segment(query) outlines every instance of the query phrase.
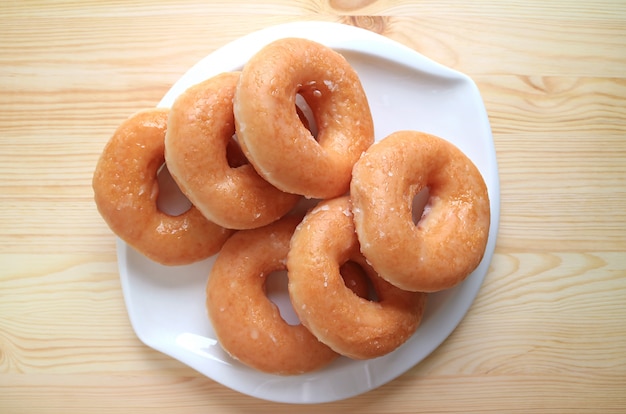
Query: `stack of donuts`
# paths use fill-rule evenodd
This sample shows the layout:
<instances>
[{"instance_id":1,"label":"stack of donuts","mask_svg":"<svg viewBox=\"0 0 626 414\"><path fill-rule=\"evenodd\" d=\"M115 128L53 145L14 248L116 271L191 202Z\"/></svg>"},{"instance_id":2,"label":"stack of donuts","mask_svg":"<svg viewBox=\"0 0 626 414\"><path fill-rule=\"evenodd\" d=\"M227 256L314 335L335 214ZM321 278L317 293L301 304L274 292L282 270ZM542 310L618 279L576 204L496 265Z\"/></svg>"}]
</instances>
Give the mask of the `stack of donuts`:
<instances>
[{"instance_id":1,"label":"stack of donuts","mask_svg":"<svg viewBox=\"0 0 626 414\"><path fill-rule=\"evenodd\" d=\"M97 209L115 234L148 258L164 265L188 264L217 254L206 284L206 308L221 347L235 359L264 372L290 376L319 369L341 355L356 359L376 358L397 349L415 332L421 321L428 294L457 286L479 265L485 251L490 223L489 201L485 182L475 165L460 150L442 138L418 131L397 131L375 143L374 124L365 92L356 72L341 54L308 39L285 38L272 42L256 53L239 72L222 73L185 90L168 109L148 109L138 112L122 123L104 148L92 179ZM176 217L160 211L156 202L159 191L156 173L165 165L192 207ZM288 324L265 293L265 283L270 273L287 270L289 297L300 324ZM416 195L428 191L428 200L422 212L412 211ZM307 119L297 97L302 98L313 115ZM310 207L306 212L296 208L308 199Z\"/></svg>"}]
</instances>

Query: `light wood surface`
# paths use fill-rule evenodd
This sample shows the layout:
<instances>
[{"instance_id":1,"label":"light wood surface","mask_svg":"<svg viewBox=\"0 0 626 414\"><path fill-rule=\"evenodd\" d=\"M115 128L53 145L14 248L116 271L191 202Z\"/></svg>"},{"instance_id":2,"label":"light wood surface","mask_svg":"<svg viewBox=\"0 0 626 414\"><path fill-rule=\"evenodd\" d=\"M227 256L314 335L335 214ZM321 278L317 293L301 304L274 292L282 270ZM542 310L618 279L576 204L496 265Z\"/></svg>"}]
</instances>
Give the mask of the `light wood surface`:
<instances>
[{"instance_id":1,"label":"light wood surface","mask_svg":"<svg viewBox=\"0 0 626 414\"><path fill-rule=\"evenodd\" d=\"M0 3L0 296L0 413L202 412L233 413L331 412L392 413L528 412L626 412L626 5L624 1L360 1L356 0L188 2L180 1L8 1ZM116 126L133 111L153 106L188 68L218 47L249 32L280 23L315 19L347 23L377 31L473 78L482 93L492 125L501 177L501 221L496 253L482 289L465 319L437 351L399 378L371 392L336 403L296 408L251 398L225 388L180 363L141 344L128 321L117 270L114 237L97 212L92 197L91 178L98 155Z\"/></svg>"}]
</instances>

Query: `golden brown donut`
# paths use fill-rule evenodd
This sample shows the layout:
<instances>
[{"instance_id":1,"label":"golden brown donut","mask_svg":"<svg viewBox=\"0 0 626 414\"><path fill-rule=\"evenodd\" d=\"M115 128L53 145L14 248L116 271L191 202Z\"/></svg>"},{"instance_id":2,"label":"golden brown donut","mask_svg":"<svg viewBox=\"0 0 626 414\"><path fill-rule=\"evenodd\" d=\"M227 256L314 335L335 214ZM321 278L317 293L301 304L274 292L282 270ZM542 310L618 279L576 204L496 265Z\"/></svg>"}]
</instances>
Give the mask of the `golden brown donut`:
<instances>
[{"instance_id":1,"label":"golden brown donut","mask_svg":"<svg viewBox=\"0 0 626 414\"><path fill-rule=\"evenodd\" d=\"M95 200L98 210L113 232L135 249L149 258L164 265L178 265L191 263L211 256L217 252L232 232L209 221L193 206L189 210L178 216L172 216L159 211L156 203L159 192L157 180L157 172L164 162L164 142L168 113L167 109L152 109L136 113L121 124L104 148L96 167L92 182Z\"/></svg>"},{"instance_id":2,"label":"golden brown donut","mask_svg":"<svg viewBox=\"0 0 626 414\"><path fill-rule=\"evenodd\" d=\"M362 252L381 277L402 289L414 291L433 292L453 287L465 279L479 264L485 251L490 225L490 204L486 185L476 166L454 145L439 137L415 131L397 131L370 147L354 167L351 194L355 224ZM412 206L414 197L427 186L430 198L416 226L413 220Z\"/></svg>"},{"instance_id":3,"label":"golden brown donut","mask_svg":"<svg viewBox=\"0 0 626 414\"><path fill-rule=\"evenodd\" d=\"M236 168L249 163L238 142L234 135L228 142L226 148L226 154L228 165L232 168ZM296 106L297 113L300 120L307 129L309 129L309 121L303 111L300 107Z\"/></svg>"},{"instance_id":4,"label":"golden brown donut","mask_svg":"<svg viewBox=\"0 0 626 414\"><path fill-rule=\"evenodd\" d=\"M229 164L226 150L235 132L232 101L239 76L238 72L220 74L189 88L175 100L170 111L165 146L165 158L170 173L188 199L210 220L224 227L234 229L245 229L258 227L271 223L286 214L298 202L299 196L282 192L260 177L251 165L245 163L233 169Z\"/></svg>"},{"instance_id":5,"label":"golden brown donut","mask_svg":"<svg viewBox=\"0 0 626 414\"><path fill-rule=\"evenodd\" d=\"M426 294L400 290L377 276L360 253L358 240L355 231L348 196L323 201L308 213L293 235L287 261L289 282L288 287L293 307L303 324L321 341L340 354L356 359L366 359L382 356L394 350L406 341L415 331L421 321L425 306ZM340 266L349 261L359 264L371 280L379 300L373 301L359 297L346 287L339 274Z\"/></svg>"},{"instance_id":6,"label":"golden brown donut","mask_svg":"<svg viewBox=\"0 0 626 414\"><path fill-rule=\"evenodd\" d=\"M341 195L348 191L352 167L361 154L373 143L374 135L373 122L366 96L357 74L343 56L329 48L313 41L303 39L287 38L272 42L253 56L244 67L235 96L234 109L237 134L246 156L264 178L283 191L303 195L309 198L329 198ZM317 141L299 120L294 107L298 93L304 98L312 110L318 130Z\"/></svg>"},{"instance_id":7,"label":"golden brown donut","mask_svg":"<svg viewBox=\"0 0 626 414\"><path fill-rule=\"evenodd\" d=\"M300 217L289 215L265 227L237 232L223 246L210 273L206 289L208 314L220 344L232 357L249 366L264 372L285 375L298 374L318 369L334 360L338 355L319 341L302 325L289 325L282 318L276 305L265 296L265 278L272 272L284 270L290 239Z\"/></svg>"}]
</instances>

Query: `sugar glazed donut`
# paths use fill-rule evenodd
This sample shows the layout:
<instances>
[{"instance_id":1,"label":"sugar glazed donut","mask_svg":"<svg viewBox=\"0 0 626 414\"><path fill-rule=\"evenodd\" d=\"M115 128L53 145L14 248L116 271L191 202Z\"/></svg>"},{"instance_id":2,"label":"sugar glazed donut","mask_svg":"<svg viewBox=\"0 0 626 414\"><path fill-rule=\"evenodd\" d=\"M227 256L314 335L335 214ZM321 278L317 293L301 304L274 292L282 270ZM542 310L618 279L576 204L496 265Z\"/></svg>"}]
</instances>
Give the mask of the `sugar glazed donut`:
<instances>
[{"instance_id":1,"label":"sugar glazed donut","mask_svg":"<svg viewBox=\"0 0 626 414\"><path fill-rule=\"evenodd\" d=\"M210 273L206 289L206 303L208 314L217 337L223 349L236 359L247 365L264 372L285 375L294 375L318 369L333 361L338 355L328 347L320 342L302 325L289 325L282 318L276 305L267 298L264 287L267 276L272 272L284 270L290 239L299 219L290 215L265 227L237 232L223 246Z\"/></svg>"},{"instance_id":2,"label":"sugar glazed donut","mask_svg":"<svg viewBox=\"0 0 626 414\"><path fill-rule=\"evenodd\" d=\"M375 271L368 265L360 252L348 198L344 196L322 202L308 213L293 235L287 261L289 281L288 288L293 307L303 324L322 342L341 354L356 359L365 359L378 357L393 351L407 340L415 331L421 321L426 301L426 293L404 291L395 287L376 275ZM341 279L339 269L346 261L358 264L370 278L378 299L373 301L357 296L347 288Z\"/></svg>"},{"instance_id":3,"label":"sugar glazed donut","mask_svg":"<svg viewBox=\"0 0 626 414\"><path fill-rule=\"evenodd\" d=\"M414 131L397 131L372 146L354 166L351 194L355 224L362 252L381 277L402 289L414 291L433 292L453 287L460 283L478 266L485 252L490 223L490 208L487 187L480 173L471 160L452 144L439 137ZM417 224L413 220L412 206L414 198L423 188L428 188L429 199Z\"/></svg>"},{"instance_id":4,"label":"sugar glazed donut","mask_svg":"<svg viewBox=\"0 0 626 414\"><path fill-rule=\"evenodd\" d=\"M323 45L304 39L286 38L269 44L252 57L244 67L235 96L234 108L237 134L246 156L264 178L283 191L303 195L309 198L329 198L341 195L348 191L352 167L361 154L372 144L374 135L373 122L366 96L357 74L342 55ZM318 129L317 140L299 120L294 108L297 94L303 97L311 109Z\"/></svg>"},{"instance_id":5,"label":"sugar glazed donut","mask_svg":"<svg viewBox=\"0 0 626 414\"><path fill-rule=\"evenodd\" d=\"M263 179L250 164L239 161L234 168L229 165L227 147L234 144L232 138L235 131L233 115L233 98L239 77L239 72L220 74L189 88L175 100L170 111L165 146L165 158L170 173L187 198L210 220L224 227L234 229L245 229L258 227L271 223L286 214L299 200L299 196L282 192Z\"/></svg>"},{"instance_id":6,"label":"sugar glazed donut","mask_svg":"<svg viewBox=\"0 0 626 414\"><path fill-rule=\"evenodd\" d=\"M172 216L160 211L156 204L159 191L157 180L157 172L164 162L164 143L168 114L167 109L152 109L136 113L120 125L105 147L100 157L95 170L92 183L96 205L100 213L113 232L135 249L154 261L166 265L179 265L191 263L208 257L216 253L232 232L209 221L193 206L181 215Z\"/></svg>"}]
</instances>

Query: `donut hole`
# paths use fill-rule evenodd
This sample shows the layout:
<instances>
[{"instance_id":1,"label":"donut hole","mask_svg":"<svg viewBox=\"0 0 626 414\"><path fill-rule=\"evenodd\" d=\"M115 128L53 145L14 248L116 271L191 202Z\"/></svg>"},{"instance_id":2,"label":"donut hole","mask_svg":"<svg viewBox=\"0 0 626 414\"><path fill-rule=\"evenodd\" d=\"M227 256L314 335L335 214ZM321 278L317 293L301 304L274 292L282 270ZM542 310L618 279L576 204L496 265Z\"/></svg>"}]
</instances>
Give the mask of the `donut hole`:
<instances>
[{"instance_id":1,"label":"donut hole","mask_svg":"<svg viewBox=\"0 0 626 414\"><path fill-rule=\"evenodd\" d=\"M297 115L300 119L304 126L308 129L315 140L317 140L318 136L318 129L314 114L312 109L305 99L301 94L296 94L296 111Z\"/></svg>"},{"instance_id":2,"label":"donut hole","mask_svg":"<svg viewBox=\"0 0 626 414\"><path fill-rule=\"evenodd\" d=\"M369 301L378 302L379 299L371 280L364 268L358 263L354 261L348 261L340 266L340 273L346 286L354 293L358 296Z\"/></svg>"},{"instance_id":3,"label":"donut hole","mask_svg":"<svg viewBox=\"0 0 626 414\"><path fill-rule=\"evenodd\" d=\"M179 216L186 212L191 208L192 204L186 196L182 192L174 180L165 164L163 164L157 172L157 181L159 190L156 202L157 208L164 213L171 216Z\"/></svg>"},{"instance_id":4,"label":"donut hole","mask_svg":"<svg viewBox=\"0 0 626 414\"><path fill-rule=\"evenodd\" d=\"M296 325L300 324L299 318L294 310L289 297L288 288L288 278L286 270L281 270L279 271L274 271L268 274L265 281L265 290L267 298L276 305L283 320L290 325Z\"/></svg>"},{"instance_id":5,"label":"donut hole","mask_svg":"<svg viewBox=\"0 0 626 414\"><path fill-rule=\"evenodd\" d=\"M236 133L232 135L232 136L228 142L226 148L226 156L229 167L234 169L240 167L244 165L249 164L249 162L243 152L239 143Z\"/></svg>"},{"instance_id":6,"label":"donut hole","mask_svg":"<svg viewBox=\"0 0 626 414\"><path fill-rule=\"evenodd\" d=\"M421 191L417 192L417 194L413 197L411 209L413 222L417 226L422 219L428 212L429 208L427 207L430 196L430 192L428 187L424 187Z\"/></svg>"}]
</instances>

